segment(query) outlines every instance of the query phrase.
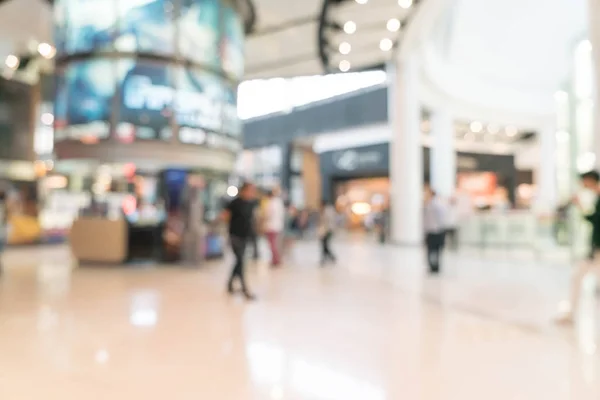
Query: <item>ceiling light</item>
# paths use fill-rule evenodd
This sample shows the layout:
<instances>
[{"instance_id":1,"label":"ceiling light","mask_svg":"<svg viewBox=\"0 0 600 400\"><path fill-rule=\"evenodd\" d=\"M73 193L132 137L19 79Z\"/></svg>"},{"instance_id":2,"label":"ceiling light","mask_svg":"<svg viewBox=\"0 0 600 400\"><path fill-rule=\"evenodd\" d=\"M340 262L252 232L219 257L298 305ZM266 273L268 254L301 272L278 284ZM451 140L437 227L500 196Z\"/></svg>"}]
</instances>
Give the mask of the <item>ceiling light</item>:
<instances>
[{"instance_id":1,"label":"ceiling light","mask_svg":"<svg viewBox=\"0 0 600 400\"><path fill-rule=\"evenodd\" d=\"M482 123L477 121L473 121L470 125L470 130L475 133L479 133L482 131L483 127Z\"/></svg>"},{"instance_id":2,"label":"ceiling light","mask_svg":"<svg viewBox=\"0 0 600 400\"><path fill-rule=\"evenodd\" d=\"M357 2L355 3L361 4L365 4L369 1L367 0L354 0Z\"/></svg>"},{"instance_id":3,"label":"ceiling light","mask_svg":"<svg viewBox=\"0 0 600 400\"><path fill-rule=\"evenodd\" d=\"M500 129L498 126L491 124L489 124L487 128L487 130L490 134L495 135L495 134L499 133Z\"/></svg>"},{"instance_id":4,"label":"ceiling light","mask_svg":"<svg viewBox=\"0 0 600 400\"><path fill-rule=\"evenodd\" d=\"M389 51L392 49L393 45L393 44L392 40L388 38L385 38L380 41L380 49L383 51Z\"/></svg>"},{"instance_id":5,"label":"ceiling light","mask_svg":"<svg viewBox=\"0 0 600 400\"><path fill-rule=\"evenodd\" d=\"M413 0L398 0L398 5L403 8L406 9L410 8L413 4Z\"/></svg>"},{"instance_id":6,"label":"ceiling light","mask_svg":"<svg viewBox=\"0 0 600 400\"><path fill-rule=\"evenodd\" d=\"M355 22L351 21L347 21L344 25L343 30L344 28L344 32L348 34L352 34L356 32L357 27Z\"/></svg>"},{"instance_id":7,"label":"ceiling light","mask_svg":"<svg viewBox=\"0 0 600 400\"><path fill-rule=\"evenodd\" d=\"M5 64L8 68L13 69L13 70L18 68L20 62L18 57L14 55L11 54L6 57Z\"/></svg>"},{"instance_id":8,"label":"ceiling light","mask_svg":"<svg viewBox=\"0 0 600 400\"><path fill-rule=\"evenodd\" d=\"M40 43L37 49L40 55L41 55L45 58L49 59L53 58L56 52L55 48L51 45L47 43Z\"/></svg>"},{"instance_id":9,"label":"ceiling light","mask_svg":"<svg viewBox=\"0 0 600 400\"><path fill-rule=\"evenodd\" d=\"M388 30L391 32L396 32L400 29L401 25L401 23L398 19L394 18L389 20L388 19L387 26L386 24Z\"/></svg>"},{"instance_id":10,"label":"ceiling light","mask_svg":"<svg viewBox=\"0 0 600 400\"><path fill-rule=\"evenodd\" d=\"M350 70L351 66L350 62L346 60L342 60L339 64L339 68L341 72L346 72Z\"/></svg>"},{"instance_id":11,"label":"ceiling light","mask_svg":"<svg viewBox=\"0 0 600 400\"><path fill-rule=\"evenodd\" d=\"M41 116L41 120L44 125L52 125L54 121L54 115L50 113L43 113Z\"/></svg>"},{"instance_id":12,"label":"ceiling light","mask_svg":"<svg viewBox=\"0 0 600 400\"><path fill-rule=\"evenodd\" d=\"M351 49L351 45L347 42L342 42L339 46L339 52L344 55L346 55L350 53Z\"/></svg>"},{"instance_id":13,"label":"ceiling light","mask_svg":"<svg viewBox=\"0 0 600 400\"><path fill-rule=\"evenodd\" d=\"M518 134L518 130L516 127L512 126L508 126L507 128L506 126L506 132L507 136L512 137L516 136Z\"/></svg>"}]
</instances>

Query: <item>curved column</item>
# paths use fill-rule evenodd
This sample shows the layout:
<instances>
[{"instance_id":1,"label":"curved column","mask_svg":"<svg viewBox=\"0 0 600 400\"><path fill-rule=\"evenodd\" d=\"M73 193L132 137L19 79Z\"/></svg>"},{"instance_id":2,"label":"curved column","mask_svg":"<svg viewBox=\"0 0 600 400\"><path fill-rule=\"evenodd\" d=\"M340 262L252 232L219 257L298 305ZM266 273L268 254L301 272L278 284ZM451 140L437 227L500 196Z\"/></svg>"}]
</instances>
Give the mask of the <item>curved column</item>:
<instances>
[{"instance_id":1,"label":"curved column","mask_svg":"<svg viewBox=\"0 0 600 400\"><path fill-rule=\"evenodd\" d=\"M143 155L136 146L146 147L150 143L161 144L161 156L177 164L192 162L194 167L211 168L212 157L201 156L207 151L234 155L241 147L241 124L237 117L237 85L243 74L244 23L235 0L113 0L59 0L54 3L57 77L55 109L55 149L59 159L79 158L84 156L112 162L121 155L127 162L129 148L136 156ZM198 149L198 157L194 159L187 156L194 148Z\"/></svg>"}]
</instances>

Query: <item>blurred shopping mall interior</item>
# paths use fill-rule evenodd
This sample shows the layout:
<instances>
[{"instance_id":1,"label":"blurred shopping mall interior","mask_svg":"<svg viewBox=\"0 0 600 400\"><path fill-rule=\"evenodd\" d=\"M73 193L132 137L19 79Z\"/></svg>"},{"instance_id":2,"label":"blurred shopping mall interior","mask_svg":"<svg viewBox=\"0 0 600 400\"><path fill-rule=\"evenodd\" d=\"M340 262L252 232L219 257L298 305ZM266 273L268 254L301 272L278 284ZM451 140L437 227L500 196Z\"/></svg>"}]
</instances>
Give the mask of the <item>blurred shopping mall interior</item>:
<instances>
[{"instance_id":1,"label":"blurred shopping mall interior","mask_svg":"<svg viewBox=\"0 0 600 400\"><path fill-rule=\"evenodd\" d=\"M0 400L74 399L373 400L600 400L600 279L600 186L593 172L600 167L600 0L0 0ZM233 264L254 293L228 293ZM250 227L240 250L234 223ZM252 205L249 219L240 205Z\"/></svg>"}]
</instances>

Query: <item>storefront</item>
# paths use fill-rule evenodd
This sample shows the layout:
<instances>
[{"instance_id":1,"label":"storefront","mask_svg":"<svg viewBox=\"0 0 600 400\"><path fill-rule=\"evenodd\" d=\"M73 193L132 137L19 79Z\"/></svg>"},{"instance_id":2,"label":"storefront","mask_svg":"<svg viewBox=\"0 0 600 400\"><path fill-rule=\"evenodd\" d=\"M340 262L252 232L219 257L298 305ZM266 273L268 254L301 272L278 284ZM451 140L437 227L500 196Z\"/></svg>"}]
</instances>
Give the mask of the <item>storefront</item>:
<instances>
[{"instance_id":1,"label":"storefront","mask_svg":"<svg viewBox=\"0 0 600 400\"><path fill-rule=\"evenodd\" d=\"M322 191L325 200L335 201L341 192L339 188L361 182L366 185L370 182L380 182L375 193L378 204L381 200L381 196L387 199L390 190L384 190L385 186L381 178L387 179L389 175L389 143L382 143L373 145L321 153L320 158ZM504 190L508 201L514 205L517 180L517 172L514 162L514 156L510 155L467 153L458 152L457 157L457 176L458 190L468 193L473 199L474 204L482 208L491 207ZM429 148L424 147L423 151L424 169L424 182L428 182L429 170Z\"/></svg>"}]
</instances>

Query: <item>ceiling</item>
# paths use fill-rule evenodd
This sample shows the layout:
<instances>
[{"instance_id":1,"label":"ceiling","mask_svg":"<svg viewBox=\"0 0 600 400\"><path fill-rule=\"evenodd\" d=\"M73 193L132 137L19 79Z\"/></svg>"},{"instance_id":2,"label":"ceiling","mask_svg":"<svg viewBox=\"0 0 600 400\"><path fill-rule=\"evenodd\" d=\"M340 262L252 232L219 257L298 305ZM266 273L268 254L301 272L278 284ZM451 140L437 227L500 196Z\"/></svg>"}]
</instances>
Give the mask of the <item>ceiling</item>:
<instances>
[{"instance_id":1,"label":"ceiling","mask_svg":"<svg viewBox=\"0 0 600 400\"><path fill-rule=\"evenodd\" d=\"M587 27L587 0L451 0L451 6L438 24L425 48L425 56L427 73L436 86L458 98L495 109L517 109L540 114L550 114L554 112L554 93L561 88L568 76L572 63L572 49L576 41L584 38Z\"/></svg>"},{"instance_id":2,"label":"ceiling","mask_svg":"<svg viewBox=\"0 0 600 400\"><path fill-rule=\"evenodd\" d=\"M319 54L319 41L324 39L329 42L324 51L331 55L330 63L336 70L341 60L347 60L352 70L383 64L391 55L392 51L383 51L379 49L381 39L387 38L395 42L400 38L402 30L391 32L386 29L387 21L393 17L402 21L416 8L417 1L408 11L399 6L398 0L361 0L367 4L360 4L354 0L327 0L326 24L319 39L319 23L325 0L284 1L280 0L252 0L255 14L255 23L246 40L246 79L296 76L321 74L326 72ZM9 54L23 55L35 51L28 49L32 42L52 43L52 10L47 0L0 0L0 60L4 60ZM356 22L356 33L346 34L341 28L348 21ZM341 42L348 42L352 48L348 55L342 56L337 48Z\"/></svg>"},{"instance_id":3,"label":"ceiling","mask_svg":"<svg viewBox=\"0 0 600 400\"><path fill-rule=\"evenodd\" d=\"M454 99L497 110L521 110L526 113L548 115L554 112L553 93L562 86L571 66L570 48L575 40L583 36L587 25L586 0L438 0L446 3L447 10L437 20L429 38L423 45L425 80ZM256 17L255 25L246 42L246 79L320 74L325 72L319 54L319 24L324 0L285 1L281 0L253 0ZM409 14L398 5L398 0L368 0L365 5L353 0L330 0L327 22L341 26L350 19L357 23L356 33L350 35L339 29L328 28L325 36L329 40L330 64L334 69L343 60L349 61L352 70L359 70L372 65L384 63L392 54L379 49L381 39L402 40L402 31L391 33L386 28L386 22L393 17L403 21ZM24 54L31 40L52 43L52 12L47 0L0 0L0 61L10 53ZM351 45L349 55L340 55L339 46L343 41ZM412 11L433 4L435 0L422 0L422 5L415 1Z\"/></svg>"},{"instance_id":4,"label":"ceiling","mask_svg":"<svg viewBox=\"0 0 600 400\"><path fill-rule=\"evenodd\" d=\"M30 40L52 43L52 10L47 0L6 0L0 2L0 59L4 60L9 54L14 53L21 54L27 52L27 47Z\"/></svg>"}]
</instances>

